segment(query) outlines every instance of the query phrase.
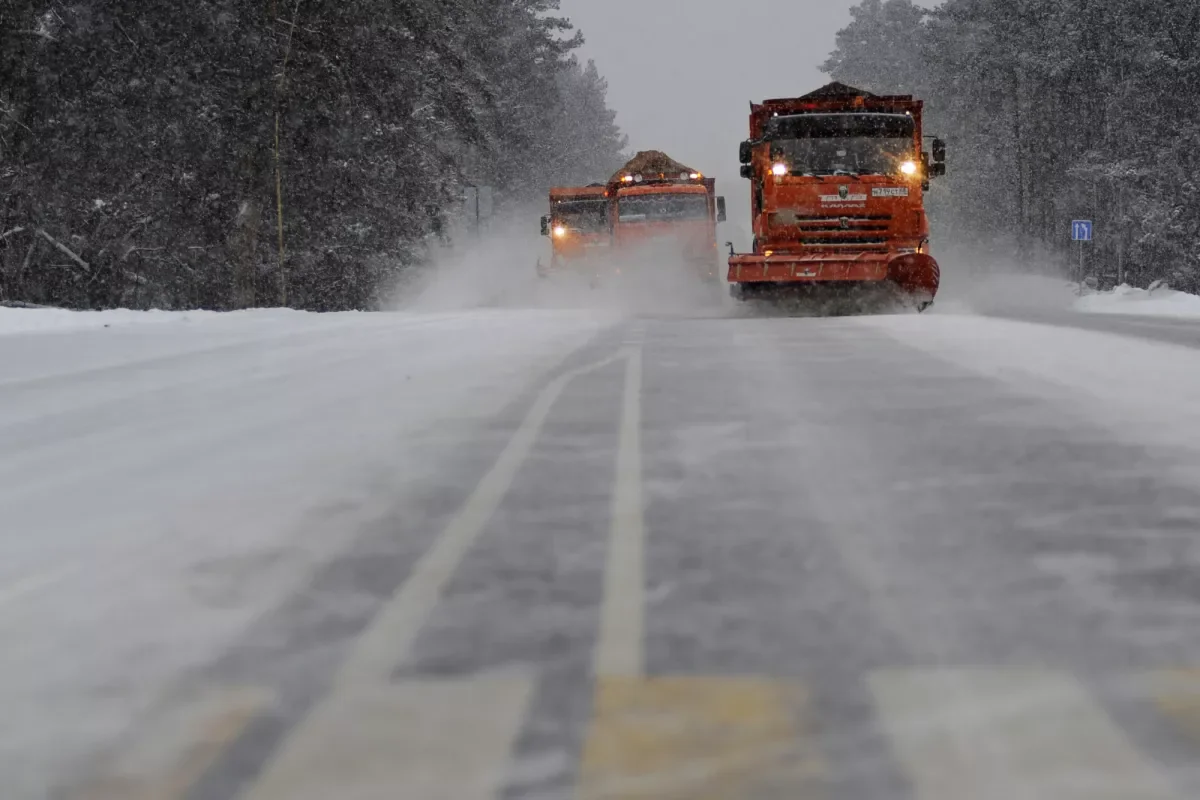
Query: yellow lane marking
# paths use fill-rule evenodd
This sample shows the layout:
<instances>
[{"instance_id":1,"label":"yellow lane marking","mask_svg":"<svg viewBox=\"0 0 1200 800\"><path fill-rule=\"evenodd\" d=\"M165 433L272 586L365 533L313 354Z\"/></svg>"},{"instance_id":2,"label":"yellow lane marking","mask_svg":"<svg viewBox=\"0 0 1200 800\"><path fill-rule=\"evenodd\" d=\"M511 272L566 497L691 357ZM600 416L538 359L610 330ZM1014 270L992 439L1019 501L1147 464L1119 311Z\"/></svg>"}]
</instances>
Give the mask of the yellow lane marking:
<instances>
[{"instance_id":1,"label":"yellow lane marking","mask_svg":"<svg viewBox=\"0 0 1200 800\"><path fill-rule=\"evenodd\" d=\"M95 779L65 794L69 800L182 800L193 785L217 759L273 701L273 694L262 690L245 688L213 693L199 702L187 705L156 721L152 735L142 735L133 749L124 752Z\"/></svg>"},{"instance_id":2,"label":"yellow lane marking","mask_svg":"<svg viewBox=\"0 0 1200 800\"><path fill-rule=\"evenodd\" d=\"M594 657L595 674L607 676L637 676L643 672L643 659L645 587L644 564L645 530L641 454L642 357L640 350L634 350L627 361L611 514L609 542L599 636Z\"/></svg>"},{"instance_id":3,"label":"yellow lane marking","mask_svg":"<svg viewBox=\"0 0 1200 800\"><path fill-rule=\"evenodd\" d=\"M880 718L899 762L912 780L917 800L1111 800L1167 800L1175 797L1164 774L1139 752L1078 680L1057 671L975 670L887 671L873 674L869 680Z\"/></svg>"},{"instance_id":4,"label":"yellow lane marking","mask_svg":"<svg viewBox=\"0 0 1200 800\"><path fill-rule=\"evenodd\" d=\"M594 714L582 758L578 800L738 800L756 798L783 798L803 800L827 797L827 768L808 721L807 697L799 686L754 679L694 677L629 678L616 677L597 680Z\"/></svg>"},{"instance_id":5,"label":"yellow lane marking","mask_svg":"<svg viewBox=\"0 0 1200 800\"><path fill-rule=\"evenodd\" d=\"M244 800L392 800L403 797L424 800L494 800L505 781L512 748L521 728L535 686L528 676L484 677L459 681L413 681L392 685L342 689L330 702L322 703L258 782L244 796Z\"/></svg>"},{"instance_id":6,"label":"yellow lane marking","mask_svg":"<svg viewBox=\"0 0 1200 800\"><path fill-rule=\"evenodd\" d=\"M1187 670L1166 671L1150 675L1151 690L1158 708L1184 733L1195 742L1200 743L1200 669Z\"/></svg>"}]
</instances>

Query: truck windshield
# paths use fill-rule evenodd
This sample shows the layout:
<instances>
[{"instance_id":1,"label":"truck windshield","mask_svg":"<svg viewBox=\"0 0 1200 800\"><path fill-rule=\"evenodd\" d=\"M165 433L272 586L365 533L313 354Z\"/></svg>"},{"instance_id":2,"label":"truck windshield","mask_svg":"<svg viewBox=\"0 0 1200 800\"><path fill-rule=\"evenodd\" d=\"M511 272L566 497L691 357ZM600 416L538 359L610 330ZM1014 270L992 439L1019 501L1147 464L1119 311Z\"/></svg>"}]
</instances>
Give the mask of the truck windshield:
<instances>
[{"instance_id":1,"label":"truck windshield","mask_svg":"<svg viewBox=\"0 0 1200 800\"><path fill-rule=\"evenodd\" d=\"M872 138L856 137L852 138L801 139L771 142L771 156L773 161L788 164L793 175L872 175L895 174L903 161L914 159L912 138Z\"/></svg>"},{"instance_id":2,"label":"truck windshield","mask_svg":"<svg viewBox=\"0 0 1200 800\"><path fill-rule=\"evenodd\" d=\"M608 227L607 202L603 200L575 200L555 202L552 208L555 223L576 231L586 233L598 233L606 231Z\"/></svg>"},{"instance_id":3,"label":"truck windshield","mask_svg":"<svg viewBox=\"0 0 1200 800\"><path fill-rule=\"evenodd\" d=\"M765 137L770 143L772 160L789 165L793 175L833 175L894 174L902 162L914 158L915 122L912 117L904 114L856 113L790 115L773 118L766 123Z\"/></svg>"},{"instance_id":4,"label":"truck windshield","mask_svg":"<svg viewBox=\"0 0 1200 800\"><path fill-rule=\"evenodd\" d=\"M653 194L620 198L618 206L620 222L630 222L662 220L686 220L705 219L709 216L707 195L699 194Z\"/></svg>"}]
</instances>

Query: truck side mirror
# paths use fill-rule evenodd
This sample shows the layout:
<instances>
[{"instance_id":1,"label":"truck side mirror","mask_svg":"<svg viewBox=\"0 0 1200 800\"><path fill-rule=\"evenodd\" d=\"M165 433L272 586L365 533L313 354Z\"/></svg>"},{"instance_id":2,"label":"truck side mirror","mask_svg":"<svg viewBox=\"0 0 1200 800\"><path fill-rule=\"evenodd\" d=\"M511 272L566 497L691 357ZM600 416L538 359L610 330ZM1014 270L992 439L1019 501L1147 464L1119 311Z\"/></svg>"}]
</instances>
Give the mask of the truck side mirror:
<instances>
[{"instance_id":1,"label":"truck side mirror","mask_svg":"<svg viewBox=\"0 0 1200 800\"><path fill-rule=\"evenodd\" d=\"M749 164L743 164L740 169L740 175L742 178L751 179L753 178L753 166Z\"/></svg>"},{"instance_id":2,"label":"truck side mirror","mask_svg":"<svg viewBox=\"0 0 1200 800\"><path fill-rule=\"evenodd\" d=\"M540 223L541 227L541 236L549 236L550 231L549 230L550 217L547 215L541 217Z\"/></svg>"},{"instance_id":3,"label":"truck side mirror","mask_svg":"<svg viewBox=\"0 0 1200 800\"><path fill-rule=\"evenodd\" d=\"M717 214L717 222L725 222L727 218L726 199L722 196L716 198Z\"/></svg>"},{"instance_id":4,"label":"truck side mirror","mask_svg":"<svg viewBox=\"0 0 1200 800\"><path fill-rule=\"evenodd\" d=\"M945 162L938 162L931 165L929 173L930 177L941 177L946 175L947 171L947 166Z\"/></svg>"},{"instance_id":5,"label":"truck side mirror","mask_svg":"<svg viewBox=\"0 0 1200 800\"><path fill-rule=\"evenodd\" d=\"M747 140L742 142L739 147L739 163L744 164L742 165L750 164L752 160L752 155L753 145L751 141Z\"/></svg>"},{"instance_id":6,"label":"truck side mirror","mask_svg":"<svg viewBox=\"0 0 1200 800\"><path fill-rule=\"evenodd\" d=\"M945 141L939 138L934 138L932 144L932 155L934 163L944 163L946 160L946 145Z\"/></svg>"}]
</instances>

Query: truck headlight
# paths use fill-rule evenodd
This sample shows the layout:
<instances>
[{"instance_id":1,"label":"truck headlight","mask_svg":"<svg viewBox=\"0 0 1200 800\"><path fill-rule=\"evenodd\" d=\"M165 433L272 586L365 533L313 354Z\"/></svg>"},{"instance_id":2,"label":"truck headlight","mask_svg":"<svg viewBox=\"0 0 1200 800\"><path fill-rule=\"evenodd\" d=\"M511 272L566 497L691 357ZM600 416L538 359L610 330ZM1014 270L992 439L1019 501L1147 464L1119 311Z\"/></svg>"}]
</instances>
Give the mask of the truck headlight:
<instances>
[{"instance_id":1,"label":"truck headlight","mask_svg":"<svg viewBox=\"0 0 1200 800\"><path fill-rule=\"evenodd\" d=\"M558 225L553 228L554 237L561 238L565 236L567 232L566 226Z\"/></svg>"},{"instance_id":2,"label":"truck headlight","mask_svg":"<svg viewBox=\"0 0 1200 800\"><path fill-rule=\"evenodd\" d=\"M913 161L909 160L902 163L899 170L905 175L912 176L917 174L918 170L918 165Z\"/></svg>"},{"instance_id":3,"label":"truck headlight","mask_svg":"<svg viewBox=\"0 0 1200 800\"><path fill-rule=\"evenodd\" d=\"M772 174L778 177L781 177L789 174L790 170L787 164L779 162L772 165Z\"/></svg>"}]
</instances>

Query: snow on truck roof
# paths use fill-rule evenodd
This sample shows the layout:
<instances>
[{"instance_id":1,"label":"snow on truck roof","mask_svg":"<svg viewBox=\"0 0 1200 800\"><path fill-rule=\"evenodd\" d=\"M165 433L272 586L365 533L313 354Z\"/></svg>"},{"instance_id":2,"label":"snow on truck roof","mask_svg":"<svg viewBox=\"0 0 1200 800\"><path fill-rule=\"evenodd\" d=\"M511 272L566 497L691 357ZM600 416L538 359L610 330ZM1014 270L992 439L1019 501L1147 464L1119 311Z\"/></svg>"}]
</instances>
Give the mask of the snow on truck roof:
<instances>
[{"instance_id":1,"label":"snow on truck roof","mask_svg":"<svg viewBox=\"0 0 1200 800\"><path fill-rule=\"evenodd\" d=\"M640 151L611 177L611 181L615 183L620 181L621 177L627 174L662 175L679 175L685 173L690 174L698 172L690 167L677 161L660 151Z\"/></svg>"}]
</instances>

